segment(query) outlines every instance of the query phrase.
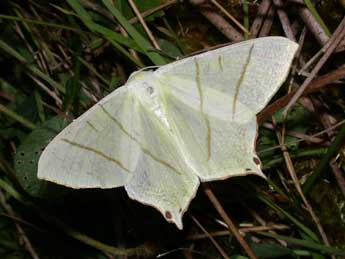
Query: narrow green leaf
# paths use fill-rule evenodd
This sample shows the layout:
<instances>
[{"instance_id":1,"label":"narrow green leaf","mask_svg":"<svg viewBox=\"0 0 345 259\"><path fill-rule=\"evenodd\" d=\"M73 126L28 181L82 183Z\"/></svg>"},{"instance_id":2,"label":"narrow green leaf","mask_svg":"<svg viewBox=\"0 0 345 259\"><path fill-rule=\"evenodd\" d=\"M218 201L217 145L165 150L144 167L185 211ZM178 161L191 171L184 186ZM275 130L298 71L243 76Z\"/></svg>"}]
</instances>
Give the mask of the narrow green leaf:
<instances>
[{"instance_id":1,"label":"narrow green leaf","mask_svg":"<svg viewBox=\"0 0 345 259\"><path fill-rule=\"evenodd\" d=\"M107 79L99 73L93 65L89 63L81 57L79 55L78 59L80 63L81 61L81 65L82 64L87 68L96 76L101 80L104 84L109 85L109 80Z\"/></svg>"},{"instance_id":2,"label":"narrow green leaf","mask_svg":"<svg viewBox=\"0 0 345 259\"><path fill-rule=\"evenodd\" d=\"M39 69L35 66L29 63L29 61L18 52L7 44L7 43L1 40L0 41L0 49L2 49L20 62L26 65L26 68L33 73L33 74L49 83L52 86L59 90L60 92L65 93L65 90L63 86L59 83L54 80L49 76L44 73Z\"/></svg>"},{"instance_id":3,"label":"narrow green leaf","mask_svg":"<svg viewBox=\"0 0 345 259\"><path fill-rule=\"evenodd\" d=\"M331 159L335 156L339 149L344 143L345 139L345 125L343 125L334 141L333 141L331 145L328 149L327 152L316 167L313 174L309 177L303 187L303 192L306 194L311 190L316 181L322 174L327 168Z\"/></svg>"},{"instance_id":4,"label":"narrow green leaf","mask_svg":"<svg viewBox=\"0 0 345 259\"><path fill-rule=\"evenodd\" d=\"M311 252L311 257L314 259L324 259L326 258L322 255L316 252ZM299 230L299 233L302 238L302 239L307 240L311 242L313 242L313 240L307 235L303 232Z\"/></svg>"},{"instance_id":5,"label":"narrow green leaf","mask_svg":"<svg viewBox=\"0 0 345 259\"><path fill-rule=\"evenodd\" d=\"M110 38L114 40L119 43L131 48L138 50L140 49L134 41L129 38L122 35L114 31L103 26L99 25L93 21L91 17L81 4L76 0L67 0L67 1L82 21L91 31L100 33L102 35L108 38Z\"/></svg>"},{"instance_id":6,"label":"narrow green leaf","mask_svg":"<svg viewBox=\"0 0 345 259\"><path fill-rule=\"evenodd\" d=\"M112 14L124 28L142 50L151 60L155 65L162 65L166 64L166 62L158 53L154 52L154 49L150 42L145 39L134 27L120 12L119 10L115 8L109 0L102 0L105 5L109 10Z\"/></svg>"},{"instance_id":7,"label":"narrow green leaf","mask_svg":"<svg viewBox=\"0 0 345 259\"><path fill-rule=\"evenodd\" d=\"M319 240L316 234L309 229L308 227L303 224L298 220L290 214L278 206L272 203L272 202L261 195L257 195L258 199L260 200L273 209L281 213L285 216L297 226L305 233L310 237L317 242L319 241Z\"/></svg>"},{"instance_id":8,"label":"narrow green leaf","mask_svg":"<svg viewBox=\"0 0 345 259\"><path fill-rule=\"evenodd\" d=\"M23 199L21 195L18 191L13 188L13 186L4 180L3 181L0 177L0 189L2 189L12 196L14 198L19 201L22 201Z\"/></svg>"},{"instance_id":9,"label":"narrow green leaf","mask_svg":"<svg viewBox=\"0 0 345 259\"><path fill-rule=\"evenodd\" d=\"M55 23L48 22L36 20L29 19L21 17L12 16L8 15L0 14L0 18L3 19L16 21L25 23L29 23L49 27L60 29L68 30L73 31L79 31L79 29L77 28L72 27L59 24Z\"/></svg>"},{"instance_id":10,"label":"narrow green leaf","mask_svg":"<svg viewBox=\"0 0 345 259\"><path fill-rule=\"evenodd\" d=\"M45 115L44 111L42 98L39 92L35 88L34 93L34 95L39 118L41 122L44 122L45 120Z\"/></svg>"},{"instance_id":11,"label":"narrow green leaf","mask_svg":"<svg viewBox=\"0 0 345 259\"><path fill-rule=\"evenodd\" d=\"M345 256L345 251L341 249L330 247L320 244L309 241L285 236L271 233L263 232L258 232L257 234L281 240L287 241L288 243L308 248L318 251L325 254L341 256Z\"/></svg>"},{"instance_id":12,"label":"narrow green leaf","mask_svg":"<svg viewBox=\"0 0 345 259\"><path fill-rule=\"evenodd\" d=\"M20 123L27 128L32 130L36 128L36 125L33 123L29 121L15 112L9 109L5 106L1 104L0 105L0 113L3 113L9 117L10 117L16 121Z\"/></svg>"},{"instance_id":13,"label":"narrow green leaf","mask_svg":"<svg viewBox=\"0 0 345 259\"><path fill-rule=\"evenodd\" d=\"M82 21L91 31L100 33L102 35L118 50L124 55L130 59L135 64L140 67L145 67L140 61L135 58L123 47L119 44L122 44L129 48L132 48L136 50L142 50L132 40L122 35L102 26L97 24L93 22L91 18L87 12L80 3L76 0L67 0L67 1L77 14Z\"/></svg>"}]
</instances>

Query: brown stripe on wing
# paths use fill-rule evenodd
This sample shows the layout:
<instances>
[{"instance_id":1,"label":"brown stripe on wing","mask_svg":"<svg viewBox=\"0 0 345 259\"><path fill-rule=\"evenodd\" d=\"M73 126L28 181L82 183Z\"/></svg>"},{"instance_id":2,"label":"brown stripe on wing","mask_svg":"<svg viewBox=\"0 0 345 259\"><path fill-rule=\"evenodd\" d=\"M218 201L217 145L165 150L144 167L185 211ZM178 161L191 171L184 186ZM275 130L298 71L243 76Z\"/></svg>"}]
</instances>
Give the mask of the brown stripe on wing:
<instances>
[{"instance_id":1,"label":"brown stripe on wing","mask_svg":"<svg viewBox=\"0 0 345 259\"><path fill-rule=\"evenodd\" d=\"M142 151L147 155L157 162L164 165L173 171L180 175L182 175L182 172L180 172L174 167L167 162L159 158L151 152L151 151L144 147L144 145L124 128L124 126L101 105L100 104L101 109L106 115L108 117L119 127L121 131L133 141L138 144Z\"/></svg>"},{"instance_id":2,"label":"brown stripe on wing","mask_svg":"<svg viewBox=\"0 0 345 259\"><path fill-rule=\"evenodd\" d=\"M126 172L130 172L122 163L114 158L111 157L105 154L101 151L85 145L80 144L76 142L66 139L61 139L61 140L71 145L87 151L89 151L109 161L114 163L122 169L126 171Z\"/></svg>"},{"instance_id":3,"label":"brown stripe on wing","mask_svg":"<svg viewBox=\"0 0 345 259\"><path fill-rule=\"evenodd\" d=\"M235 92L233 100L232 109L232 118L233 120L236 112L236 107L237 101L244 78L247 71L247 69L251 59L252 53L254 46L254 44L250 47L249 52L244 65L242 69L240 77L237 83L235 88Z\"/></svg>"},{"instance_id":4,"label":"brown stripe on wing","mask_svg":"<svg viewBox=\"0 0 345 259\"><path fill-rule=\"evenodd\" d=\"M207 130L207 160L209 161L211 157L211 129L209 120L207 114L205 114L204 109L204 99L201 81L200 74L200 68L196 58L194 58L195 65L196 69L196 82L199 94L200 104L200 111L201 115L203 118L204 119Z\"/></svg>"}]
</instances>

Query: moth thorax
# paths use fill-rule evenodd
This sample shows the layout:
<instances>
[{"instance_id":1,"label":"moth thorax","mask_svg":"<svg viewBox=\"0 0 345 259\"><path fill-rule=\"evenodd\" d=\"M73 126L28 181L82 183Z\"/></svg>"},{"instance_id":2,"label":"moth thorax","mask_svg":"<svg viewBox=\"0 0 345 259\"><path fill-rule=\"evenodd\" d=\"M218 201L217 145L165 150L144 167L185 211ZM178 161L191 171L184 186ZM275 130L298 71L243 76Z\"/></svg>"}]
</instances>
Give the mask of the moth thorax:
<instances>
[{"instance_id":1,"label":"moth thorax","mask_svg":"<svg viewBox=\"0 0 345 259\"><path fill-rule=\"evenodd\" d=\"M169 129L171 128L166 116L165 115L161 109L161 108L158 104L158 106L153 109L155 110L153 110L155 114Z\"/></svg>"},{"instance_id":2,"label":"moth thorax","mask_svg":"<svg viewBox=\"0 0 345 259\"><path fill-rule=\"evenodd\" d=\"M170 129L170 125L165 114L164 113L161 107L158 96L157 89L155 89L155 87L148 82L144 82L143 85L144 88L146 92L150 99L150 101L152 104L152 110L159 119Z\"/></svg>"},{"instance_id":3,"label":"moth thorax","mask_svg":"<svg viewBox=\"0 0 345 259\"><path fill-rule=\"evenodd\" d=\"M165 114L164 113L160 104L158 98L157 94L153 94L155 95L151 95L151 99L153 104L152 109L152 110L155 114L165 125L166 126L170 129L170 125Z\"/></svg>"}]
</instances>

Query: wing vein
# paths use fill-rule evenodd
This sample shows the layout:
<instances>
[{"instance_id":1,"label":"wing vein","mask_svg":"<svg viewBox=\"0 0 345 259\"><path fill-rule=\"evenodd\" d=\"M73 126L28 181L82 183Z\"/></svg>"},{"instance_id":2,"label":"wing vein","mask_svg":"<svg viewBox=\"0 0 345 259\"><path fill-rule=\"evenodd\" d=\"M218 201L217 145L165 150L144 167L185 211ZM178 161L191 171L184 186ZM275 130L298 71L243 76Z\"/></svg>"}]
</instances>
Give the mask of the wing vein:
<instances>
[{"instance_id":1,"label":"wing vein","mask_svg":"<svg viewBox=\"0 0 345 259\"><path fill-rule=\"evenodd\" d=\"M103 153L103 152L88 146L80 144L76 142L66 139L61 139L61 140L69 144L79 148L82 149L92 152L95 154L100 156L104 158L109 161L113 162L114 163L127 172L130 172L122 163L114 158L111 157Z\"/></svg>"},{"instance_id":2,"label":"wing vein","mask_svg":"<svg viewBox=\"0 0 345 259\"><path fill-rule=\"evenodd\" d=\"M167 162L161 159L154 155L151 151L144 147L144 145L126 130L122 124L113 116L101 105L100 104L101 109L120 129L120 130L132 140L139 145L140 149L147 155L157 162L164 165L169 168L175 172L180 175L182 175L182 173L180 172L174 167Z\"/></svg>"},{"instance_id":3,"label":"wing vein","mask_svg":"<svg viewBox=\"0 0 345 259\"><path fill-rule=\"evenodd\" d=\"M93 130L98 131L96 127L89 121L86 121L87 125L91 127Z\"/></svg>"},{"instance_id":4,"label":"wing vein","mask_svg":"<svg viewBox=\"0 0 345 259\"><path fill-rule=\"evenodd\" d=\"M193 60L195 61L196 71L196 82L199 94L200 104L200 112L205 122L205 123L207 130L207 140L206 138L207 146L207 160L209 161L211 157L211 144L212 146L211 139L211 129L209 120L207 116L204 111L204 99L201 81L200 74L200 68L199 63L198 63L196 58Z\"/></svg>"},{"instance_id":5,"label":"wing vein","mask_svg":"<svg viewBox=\"0 0 345 259\"><path fill-rule=\"evenodd\" d=\"M232 109L232 118L233 120L236 112L236 107L237 101L240 91L240 89L244 80L245 75L247 71L252 55L254 44L252 44L249 50L249 52L244 65L242 69L241 74L235 88L235 92L233 100Z\"/></svg>"},{"instance_id":6,"label":"wing vein","mask_svg":"<svg viewBox=\"0 0 345 259\"><path fill-rule=\"evenodd\" d=\"M219 55L218 58L218 64L220 68L220 69L223 73L223 56Z\"/></svg>"}]
</instances>

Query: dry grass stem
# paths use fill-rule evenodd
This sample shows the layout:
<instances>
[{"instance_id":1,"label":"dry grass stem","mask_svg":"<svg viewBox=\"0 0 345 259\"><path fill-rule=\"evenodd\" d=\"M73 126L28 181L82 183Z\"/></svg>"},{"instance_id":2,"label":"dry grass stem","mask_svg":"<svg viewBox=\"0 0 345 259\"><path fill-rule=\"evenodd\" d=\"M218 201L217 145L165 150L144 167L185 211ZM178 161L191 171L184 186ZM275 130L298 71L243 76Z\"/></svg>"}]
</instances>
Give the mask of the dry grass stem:
<instances>
[{"instance_id":1,"label":"dry grass stem","mask_svg":"<svg viewBox=\"0 0 345 259\"><path fill-rule=\"evenodd\" d=\"M330 41L329 46L322 57L313 69L310 74L310 75L303 83L298 89L292 98L287 105L284 110L284 117L287 117L287 113L296 102L303 94L303 93L315 77L326 62L329 58L335 49L344 37L345 35L345 16L342 21L338 27L341 28L341 32L339 34L335 34L335 32L333 35L329 41Z\"/></svg>"},{"instance_id":2,"label":"dry grass stem","mask_svg":"<svg viewBox=\"0 0 345 259\"><path fill-rule=\"evenodd\" d=\"M343 173L340 169L337 164L336 159L334 159L330 162L330 166L336 179L338 183L338 185L341 191L345 198L345 182L344 178Z\"/></svg>"},{"instance_id":3,"label":"dry grass stem","mask_svg":"<svg viewBox=\"0 0 345 259\"><path fill-rule=\"evenodd\" d=\"M303 192L298 178L295 170L289 153L287 149L283 140L282 134L277 130L276 132L277 138L282 150L284 159L289 173L291 178L292 179L296 189L308 211L316 225L319 232L324 243L328 246L330 246L327 235L326 235L318 217L316 215L312 207L306 198ZM272 120L275 125L275 120L272 116Z\"/></svg>"},{"instance_id":4,"label":"dry grass stem","mask_svg":"<svg viewBox=\"0 0 345 259\"><path fill-rule=\"evenodd\" d=\"M234 17L221 5L215 0L210 0L212 3L213 4L225 15L234 23L245 33L249 34L250 36L250 32Z\"/></svg>"},{"instance_id":5,"label":"dry grass stem","mask_svg":"<svg viewBox=\"0 0 345 259\"><path fill-rule=\"evenodd\" d=\"M268 36L271 30L273 24L274 18L276 14L276 10L273 4L272 3L268 11L264 22L261 28L259 35L259 37L263 37Z\"/></svg>"},{"instance_id":6,"label":"dry grass stem","mask_svg":"<svg viewBox=\"0 0 345 259\"><path fill-rule=\"evenodd\" d=\"M256 17L252 24L251 28L250 29L250 34L251 38L256 38L256 37L259 33L262 26L265 20L267 13L268 13L272 3L272 0L263 0L258 8Z\"/></svg>"},{"instance_id":7,"label":"dry grass stem","mask_svg":"<svg viewBox=\"0 0 345 259\"><path fill-rule=\"evenodd\" d=\"M171 0L169 1L168 1L159 6L156 7L145 11L140 14L140 16L144 18L153 14L161 10L168 9L166 8L170 7L178 2L178 0ZM138 16L133 18L132 18L128 21L132 24L135 24L139 22ZM122 26L119 26L115 28L116 31L120 31L120 27Z\"/></svg>"},{"instance_id":8,"label":"dry grass stem","mask_svg":"<svg viewBox=\"0 0 345 259\"><path fill-rule=\"evenodd\" d=\"M244 227L237 229L240 231L238 232L249 233L264 232L274 230L286 230L290 228L289 226L280 224L271 224L273 225L263 226ZM233 234L228 230L221 230L223 231L219 231L211 232L207 234L197 234L187 237L188 240L198 240L208 238L208 236L209 235L213 236L211 237L216 237L227 236Z\"/></svg>"},{"instance_id":9,"label":"dry grass stem","mask_svg":"<svg viewBox=\"0 0 345 259\"><path fill-rule=\"evenodd\" d=\"M204 191L207 197L208 197L219 214L223 219L229 228L229 229L235 237L251 259L257 259L257 257L254 252L239 232L237 228L229 216L225 211L221 204L210 188L207 184L204 184Z\"/></svg>"},{"instance_id":10,"label":"dry grass stem","mask_svg":"<svg viewBox=\"0 0 345 259\"><path fill-rule=\"evenodd\" d=\"M228 259L229 257L226 253L218 243L213 237L201 224L195 217L191 215L192 220L195 222L197 226L201 229L205 236L209 239L224 259Z\"/></svg>"},{"instance_id":11,"label":"dry grass stem","mask_svg":"<svg viewBox=\"0 0 345 259\"><path fill-rule=\"evenodd\" d=\"M161 50L161 49L158 43L153 35L151 31L148 27L140 12L137 7L133 0L128 0L128 1L130 5L137 17L144 29L151 41L153 45L156 49Z\"/></svg>"},{"instance_id":12,"label":"dry grass stem","mask_svg":"<svg viewBox=\"0 0 345 259\"><path fill-rule=\"evenodd\" d=\"M14 220L14 223L16 227L18 234L19 239L23 242L25 248L31 256L34 259L40 259L40 258L35 250L25 232L18 222L19 221ZM17 218L17 217L11 206L6 202L6 198L1 189L0 190L0 202L2 206L6 211L12 218Z\"/></svg>"},{"instance_id":13,"label":"dry grass stem","mask_svg":"<svg viewBox=\"0 0 345 259\"><path fill-rule=\"evenodd\" d=\"M292 29L291 24L287 15L283 8L283 4L282 0L273 0L274 5L275 4L278 16L282 25L285 35L291 40L297 42Z\"/></svg>"}]
</instances>

